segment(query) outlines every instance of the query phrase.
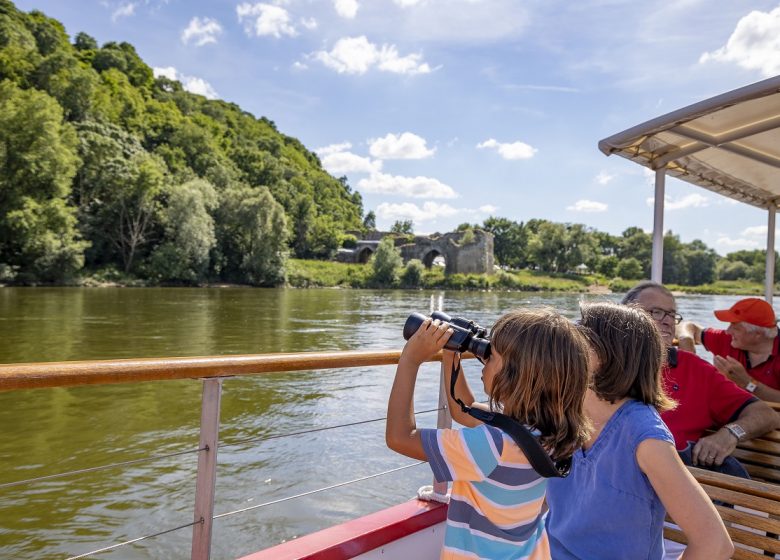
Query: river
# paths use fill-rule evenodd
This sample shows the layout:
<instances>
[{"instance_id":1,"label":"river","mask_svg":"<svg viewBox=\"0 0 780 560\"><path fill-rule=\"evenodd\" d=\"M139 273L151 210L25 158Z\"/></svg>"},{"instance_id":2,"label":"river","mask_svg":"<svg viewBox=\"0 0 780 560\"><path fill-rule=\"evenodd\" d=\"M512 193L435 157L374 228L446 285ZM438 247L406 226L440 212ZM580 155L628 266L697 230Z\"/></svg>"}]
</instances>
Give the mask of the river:
<instances>
[{"instance_id":1,"label":"river","mask_svg":"<svg viewBox=\"0 0 780 560\"><path fill-rule=\"evenodd\" d=\"M443 303L444 310L488 326L504 311L515 307L550 305L575 318L580 300L617 300L621 295L597 296L544 293L262 289L240 288L2 288L0 298L0 363L309 351L396 349L402 347L401 328L410 311L429 311L432 299ZM15 486L1 485L20 480L198 448L201 382L190 380L0 393L0 424L6 433L0 444L0 558L66 558L119 542L191 523L197 456L193 453ZM398 467L413 462L385 449L383 420L287 438L274 436L383 417L394 368L382 366L230 378L224 381L215 513L224 513ZM429 467L421 465L389 475L215 520L212 559L236 557L412 498L419 486L431 483ZM189 559L191 528L185 528L93 557L128 560ZM730 306L738 298L726 296L679 296L679 313L702 324L715 324L711 310ZM416 401L417 410L435 408L439 367L430 363L421 372ZM478 366L473 359L466 369L474 387L480 387ZM420 427L435 427L435 412L418 416Z\"/></svg>"}]
</instances>

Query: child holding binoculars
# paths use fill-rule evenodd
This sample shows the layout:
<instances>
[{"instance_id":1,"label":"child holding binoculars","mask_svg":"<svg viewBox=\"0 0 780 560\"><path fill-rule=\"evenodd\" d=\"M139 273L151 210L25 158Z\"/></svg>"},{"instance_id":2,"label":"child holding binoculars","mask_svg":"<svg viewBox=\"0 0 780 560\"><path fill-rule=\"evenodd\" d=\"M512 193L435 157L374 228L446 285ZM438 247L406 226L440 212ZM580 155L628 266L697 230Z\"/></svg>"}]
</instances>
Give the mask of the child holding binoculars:
<instances>
[{"instance_id":1,"label":"child holding binoculars","mask_svg":"<svg viewBox=\"0 0 780 560\"><path fill-rule=\"evenodd\" d=\"M419 367L444 347L453 331L448 324L427 318L409 339L401 354L388 404L386 442L391 449L406 456L428 461L437 480L453 482L441 559L485 558L496 559L550 559L550 551L543 510L547 480L534 471L522 450L511 437L498 428L475 422L463 429L418 429L415 422L413 394ZM492 329L489 352L483 362L482 378L490 409L501 412L531 429L543 447L555 461L568 458L587 441L589 430L583 410L583 402L588 383L589 344L577 326L555 311L547 309L511 311L500 318Z\"/></svg>"}]
</instances>

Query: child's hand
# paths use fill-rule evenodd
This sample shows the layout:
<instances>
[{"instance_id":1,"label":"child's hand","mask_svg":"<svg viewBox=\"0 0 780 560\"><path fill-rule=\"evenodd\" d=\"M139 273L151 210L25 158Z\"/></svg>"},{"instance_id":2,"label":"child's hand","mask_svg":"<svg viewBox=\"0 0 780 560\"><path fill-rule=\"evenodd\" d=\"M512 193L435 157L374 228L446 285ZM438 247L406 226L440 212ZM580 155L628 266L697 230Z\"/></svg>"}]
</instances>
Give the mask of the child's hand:
<instances>
[{"instance_id":1,"label":"child's hand","mask_svg":"<svg viewBox=\"0 0 780 560\"><path fill-rule=\"evenodd\" d=\"M401 360L412 362L418 365L424 362L443 348L453 332L448 323L442 323L438 319L433 321L428 317L420 326L413 336L408 340L402 352Z\"/></svg>"}]
</instances>

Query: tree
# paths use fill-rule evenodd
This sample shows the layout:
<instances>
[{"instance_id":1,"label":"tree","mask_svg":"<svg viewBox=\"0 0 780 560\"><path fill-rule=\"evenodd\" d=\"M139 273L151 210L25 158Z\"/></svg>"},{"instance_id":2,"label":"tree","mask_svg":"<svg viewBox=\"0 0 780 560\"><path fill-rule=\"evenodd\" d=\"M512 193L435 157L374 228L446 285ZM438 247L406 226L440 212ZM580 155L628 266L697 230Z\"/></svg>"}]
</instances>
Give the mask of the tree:
<instances>
[{"instance_id":1,"label":"tree","mask_svg":"<svg viewBox=\"0 0 780 560\"><path fill-rule=\"evenodd\" d=\"M417 259L411 259L404 268L401 277L401 282L405 287L416 288L422 286L425 268L422 262Z\"/></svg>"},{"instance_id":2,"label":"tree","mask_svg":"<svg viewBox=\"0 0 780 560\"><path fill-rule=\"evenodd\" d=\"M616 270L617 276L624 279L630 280L639 279L644 277L642 266L639 260L632 257L620 260Z\"/></svg>"},{"instance_id":3,"label":"tree","mask_svg":"<svg viewBox=\"0 0 780 560\"><path fill-rule=\"evenodd\" d=\"M165 239L154 251L150 259L151 274L161 280L196 283L204 281L208 273L210 253L216 245L214 222L211 214L218 204L217 194L213 186L205 180L196 179L172 189L168 198L168 206L162 211L165 231Z\"/></svg>"},{"instance_id":4,"label":"tree","mask_svg":"<svg viewBox=\"0 0 780 560\"><path fill-rule=\"evenodd\" d=\"M643 277L649 277L651 264L652 252L652 240L651 236L638 227L630 227L623 232L618 240L618 246L617 255L621 260L629 258L634 258L638 260L642 268Z\"/></svg>"},{"instance_id":5,"label":"tree","mask_svg":"<svg viewBox=\"0 0 780 560\"><path fill-rule=\"evenodd\" d=\"M398 220L390 227L390 232L394 233L405 234L413 234L413 224L412 220Z\"/></svg>"},{"instance_id":6,"label":"tree","mask_svg":"<svg viewBox=\"0 0 780 560\"><path fill-rule=\"evenodd\" d=\"M376 231L376 216L374 211L369 211L365 216L363 220L363 229L367 231Z\"/></svg>"},{"instance_id":7,"label":"tree","mask_svg":"<svg viewBox=\"0 0 780 560\"><path fill-rule=\"evenodd\" d=\"M254 188L236 183L220 194L220 206L218 210L217 231L218 244L222 260L220 267L224 279L264 286L273 286L284 282L287 242L287 222L283 207L273 199L268 189L264 187Z\"/></svg>"},{"instance_id":8,"label":"tree","mask_svg":"<svg viewBox=\"0 0 780 560\"><path fill-rule=\"evenodd\" d=\"M87 245L81 238L76 227L75 209L67 204L71 180L75 173L78 160L76 153L76 136L72 128L63 122L62 111L54 99L45 93L34 90L22 90L7 80L0 84L0 200L0 262L27 273L30 280L65 281L83 267L83 252Z\"/></svg>"},{"instance_id":9,"label":"tree","mask_svg":"<svg viewBox=\"0 0 780 560\"><path fill-rule=\"evenodd\" d=\"M565 254L567 233L564 224L542 221L538 226L537 231L529 236L528 251L528 261L535 265L541 270L547 272L566 272Z\"/></svg>"},{"instance_id":10,"label":"tree","mask_svg":"<svg viewBox=\"0 0 780 560\"><path fill-rule=\"evenodd\" d=\"M498 263L515 268L523 268L527 262L527 255L528 231L523 224L504 218L490 217L483 222L483 229L493 234L494 238L494 255Z\"/></svg>"},{"instance_id":11,"label":"tree","mask_svg":"<svg viewBox=\"0 0 780 560\"><path fill-rule=\"evenodd\" d=\"M395 284L398 280L398 271L402 265L402 259L399 251L395 246L394 241L392 237L385 237L380 242L375 253L372 257L373 278L376 283L383 286L389 286Z\"/></svg>"}]
</instances>

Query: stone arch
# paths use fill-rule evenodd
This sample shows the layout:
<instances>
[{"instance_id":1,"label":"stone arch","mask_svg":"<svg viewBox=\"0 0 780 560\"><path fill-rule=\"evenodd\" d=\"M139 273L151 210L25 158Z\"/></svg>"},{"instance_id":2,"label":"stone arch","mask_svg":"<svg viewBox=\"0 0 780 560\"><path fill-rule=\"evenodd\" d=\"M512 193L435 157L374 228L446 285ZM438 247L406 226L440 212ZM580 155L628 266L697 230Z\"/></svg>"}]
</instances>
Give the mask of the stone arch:
<instances>
[{"instance_id":1,"label":"stone arch","mask_svg":"<svg viewBox=\"0 0 780 560\"><path fill-rule=\"evenodd\" d=\"M362 264L366 264L369 260L371 256L374 252L370 247L363 247L357 254L356 262Z\"/></svg>"},{"instance_id":2,"label":"stone arch","mask_svg":"<svg viewBox=\"0 0 780 560\"><path fill-rule=\"evenodd\" d=\"M433 247L424 254L421 259L422 262L426 268L432 268L434 261L437 257L442 257L446 263L447 255L440 251L438 247Z\"/></svg>"}]
</instances>

